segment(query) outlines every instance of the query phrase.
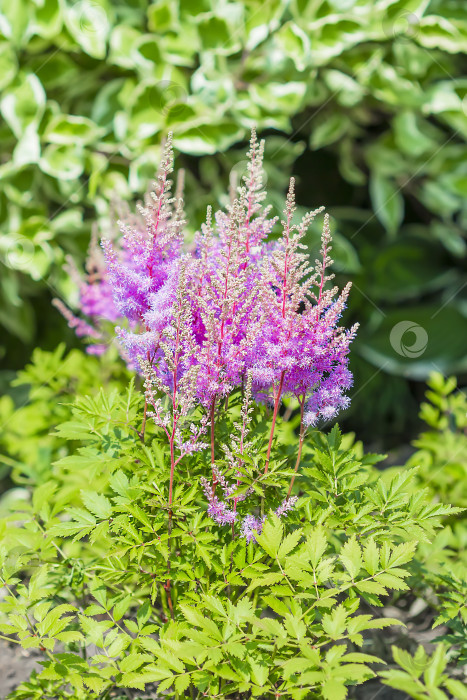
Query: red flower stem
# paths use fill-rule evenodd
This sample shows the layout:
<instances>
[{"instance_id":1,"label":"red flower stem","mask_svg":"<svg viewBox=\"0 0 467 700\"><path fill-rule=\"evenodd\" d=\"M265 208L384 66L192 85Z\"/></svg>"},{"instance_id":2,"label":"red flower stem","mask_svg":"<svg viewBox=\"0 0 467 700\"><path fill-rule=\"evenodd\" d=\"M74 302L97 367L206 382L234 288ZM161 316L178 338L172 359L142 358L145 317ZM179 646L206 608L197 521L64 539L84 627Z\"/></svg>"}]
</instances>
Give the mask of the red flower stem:
<instances>
[{"instance_id":1,"label":"red flower stem","mask_svg":"<svg viewBox=\"0 0 467 700\"><path fill-rule=\"evenodd\" d=\"M173 512L171 507L173 500L173 485L175 465L174 452L174 442L176 426L176 420L173 416L173 427L169 442L170 446L171 467L170 472L169 494L168 505L169 503L168 518L168 548L167 571L167 579L164 587L167 594L167 601L171 616L172 619L174 619L173 605L171 597L171 581L170 577L171 563L172 539L171 536L173 524Z\"/></svg>"},{"instance_id":2,"label":"red flower stem","mask_svg":"<svg viewBox=\"0 0 467 700\"><path fill-rule=\"evenodd\" d=\"M279 386L275 400L274 409L271 428L266 459L264 474L267 474L268 470L271 450L277 416L284 381L285 371L284 369L281 374ZM289 212L287 215L286 228L286 246L284 260L284 268L282 288L282 316L285 320L286 314L287 282L288 266L288 254L287 249L289 244L290 234L291 216Z\"/></svg>"},{"instance_id":3,"label":"red flower stem","mask_svg":"<svg viewBox=\"0 0 467 700\"><path fill-rule=\"evenodd\" d=\"M305 432L303 422L305 399L305 395L299 400L300 406L300 413L301 417L300 426L300 432L299 445L296 463L294 473L291 480L287 494L286 499L287 500L289 499L291 494L297 472L300 464L303 444L305 435Z\"/></svg>"},{"instance_id":4,"label":"red flower stem","mask_svg":"<svg viewBox=\"0 0 467 700\"><path fill-rule=\"evenodd\" d=\"M268 446L265 465L264 474L267 474L268 470L272 445L279 405L284 381L285 369L281 374L280 381L277 393L275 400L274 409L271 428Z\"/></svg>"},{"instance_id":5,"label":"red flower stem","mask_svg":"<svg viewBox=\"0 0 467 700\"><path fill-rule=\"evenodd\" d=\"M174 453L174 446L175 426L170 437L170 447L171 467L170 472L169 495L168 503L169 505L169 529L171 529L172 512L170 508L172 506L173 498L173 484L175 464Z\"/></svg>"},{"instance_id":6,"label":"red flower stem","mask_svg":"<svg viewBox=\"0 0 467 700\"><path fill-rule=\"evenodd\" d=\"M171 464L170 474L168 506L169 506L168 515L168 549L167 572L167 578L165 586L168 604L172 619L174 618L173 607L171 596L171 583L170 576L171 562L172 540L171 536L173 524L173 513L172 509L173 497L173 486L175 466L174 444L178 420L177 405L177 376L179 357L180 329L180 315L178 319L175 345L176 349L172 373L173 381L172 408L172 431L169 439Z\"/></svg>"},{"instance_id":7,"label":"red flower stem","mask_svg":"<svg viewBox=\"0 0 467 700\"><path fill-rule=\"evenodd\" d=\"M210 411L210 425L211 447L211 458L212 480L212 495L214 496L217 483L217 480L214 469L215 459L215 439L214 435L215 423L215 408L216 396L214 396L211 404Z\"/></svg>"}]
</instances>

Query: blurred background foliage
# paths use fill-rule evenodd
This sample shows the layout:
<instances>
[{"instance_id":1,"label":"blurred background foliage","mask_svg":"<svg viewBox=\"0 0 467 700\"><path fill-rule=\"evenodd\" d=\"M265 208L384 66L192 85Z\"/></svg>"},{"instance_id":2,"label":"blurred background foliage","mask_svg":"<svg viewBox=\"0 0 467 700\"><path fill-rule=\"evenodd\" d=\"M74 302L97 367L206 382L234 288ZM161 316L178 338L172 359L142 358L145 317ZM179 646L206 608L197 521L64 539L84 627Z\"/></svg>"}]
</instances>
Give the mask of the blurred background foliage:
<instances>
[{"instance_id":1,"label":"blurred background foliage","mask_svg":"<svg viewBox=\"0 0 467 700\"><path fill-rule=\"evenodd\" d=\"M0 300L1 348L5 369L1 377L3 386L28 359L35 344L52 350L60 340L77 343L50 301L56 295L73 304L77 293L62 266L68 254L81 266L95 220L105 235L112 223L112 200L141 197L156 172L162 139L173 129L178 168L185 169L187 213L191 232L204 220L206 204L226 205L228 185L238 183L245 166L245 147L252 124L267 139L265 169L271 203L279 212L290 173L298 175L298 201L305 208L325 204L333 217L335 270L339 282L351 278L355 284L346 320L357 319L362 325L353 355L356 388L346 424L367 440L380 436L387 444L411 435L424 381L430 371L466 373L467 309L466 241L467 205L467 15L464 0L257 0L234 2L207 0L130 0L109 2L90 0L0 0ZM317 249L319 225L309 234L310 249ZM394 336L393 328L407 320L414 325Z\"/></svg>"}]
</instances>

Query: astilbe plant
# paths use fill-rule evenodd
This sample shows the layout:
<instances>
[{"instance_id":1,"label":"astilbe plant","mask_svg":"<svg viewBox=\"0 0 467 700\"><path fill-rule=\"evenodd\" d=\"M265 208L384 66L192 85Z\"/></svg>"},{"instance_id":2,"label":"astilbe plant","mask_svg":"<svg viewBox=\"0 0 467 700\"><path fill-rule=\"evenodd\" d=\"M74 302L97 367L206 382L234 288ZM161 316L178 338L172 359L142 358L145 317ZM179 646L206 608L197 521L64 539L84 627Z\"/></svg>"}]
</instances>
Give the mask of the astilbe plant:
<instances>
[{"instance_id":1,"label":"astilbe plant","mask_svg":"<svg viewBox=\"0 0 467 700\"><path fill-rule=\"evenodd\" d=\"M262 147L253 132L246 180L226 212L210 216L190 247L183 242L183 207L179 197L170 195L172 155L169 138L155 191L132 221L122 224L123 242L103 242L106 266L82 293L83 311L100 309L85 322L101 337L106 324L114 324L124 360L141 376L145 392L137 393L134 381L127 390L77 398L72 417L56 428L57 438L69 441L69 452L49 467L48 480L15 504L15 511L0 521L0 566L5 595L0 605L0 633L8 640L42 653L42 669L15 690L9 698L101 700L145 690L151 697L270 698L342 700L350 687L376 675L371 666L383 662L372 653L371 632L401 623L373 612L392 591L405 591L418 540L428 541L446 513L453 518L458 510L428 501L423 491L410 492L414 469L385 480L373 466L378 460L334 427L327 437L316 430L317 420L333 418L348 401L343 394L352 382L346 363L353 333L338 326L348 292L329 288L330 245L329 224L325 218L321 257L312 271L301 241L316 211L297 222L292 181L279 234L265 202L261 178ZM291 428L280 414L281 400L296 401Z\"/></svg>"},{"instance_id":2,"label":"astilbe plant","mask_svg":"<svg viewBox=\"0 0 467 700\"><path fill-rule=\"evenodd\" d=\"M82 312L97 321L99 314L114 323L117 310L128 326L115 328L124 356L145 378L146 397L145 416L150 403L152 419L165 431L171 450L170 499L175 467L185 453L205 447L199 439L204 429L210 425L212 486L203 485L209 497L209 512L219 524L233 523L239 518L237 508L228 507L239 502L215 465L215 408L248 380L255 399L272 404L272 418L263 473L267 475L279 406L284 396L296 397L300 406L301 422L296 471L299 465L306 428L322 418L330 419L349 404L344 392L353 382L347 366L349 347L357 326L348 331L338 325L350 288L349 284L338 297L338 288L325 288L333 276L329 274L331 242L329 216L325 216L320 259L311 267L302 240L320 208L304 216L300 223L295 223L294 179L290 183L282 224L282 234L277 240L268 240L277 220L263 204L266 195L262 183L263 142L259 142L253 129L244 183L226 211L217 212L213 226L211 210L191 252L183 249L183 203L180 195L172 197L170 176L174 167L170 134L166 145L155 190L146 198L145 206L139 206L139 219L119 224L123 235L118 249L109 239L102 242L107 268L93 283L82 285L81 302ZM180 422L197 403L208 412L198 429L194 426L188 443L181 440ZM260 532L264 518L264 503L260 520L249 513L240 528L250 539L253 525ZM276 512L284 515L291 507L292 478L287 496ZM81 322L73 321L82 335ZM219 484L223 499L215 492Z\"/></svg>"}]
</instances>

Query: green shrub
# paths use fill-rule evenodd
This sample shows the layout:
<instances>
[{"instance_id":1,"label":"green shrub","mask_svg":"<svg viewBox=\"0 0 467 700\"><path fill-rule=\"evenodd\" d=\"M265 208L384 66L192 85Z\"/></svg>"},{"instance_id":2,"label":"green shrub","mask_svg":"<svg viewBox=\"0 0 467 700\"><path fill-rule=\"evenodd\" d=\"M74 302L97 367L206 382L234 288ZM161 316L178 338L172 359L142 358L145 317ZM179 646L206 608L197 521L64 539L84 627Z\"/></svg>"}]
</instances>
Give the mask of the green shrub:
<instances>
[{"instance_id":1,"label":"green shrub","mask_svg":"<svg viewBox=\"0 0 467 700\"><path fill-rule=\"evenodd\" d=\"M414 486L426 490L432 500L441 503L450 503L465 510L460 516L446 519L443 529L430 544L421 545L418 555L417 572L412 584L413 590L436 611L433 627L445 626L439 638L449 643L449 656L457 658L464 664L467 660L467 583L465 575L467 563L467 445L467 396L462 390L456 390L457 384L454 377L445 378L439 373L433 373L428 381L429 389L426 394L428 401L422 404L420 416L428 425L430 430L421 434L414 444L418 449L410 458L405 467L400 468L400 473L404 473L407 468L418 468Z\"/></svg>"},{"instance_id":2,"label":"green shrub","mask_svg":"<svg viewBox=\"0 0 467 700\"><path fill-rule=\"evenodd\" d=\"M376 612L392 592L405 595L408 577L416 571L417 543L430 541L443 516L453 517L457 509L430 501L424 491L413 488L415 473L409 469L390 477L374 468L380 457L364 454L361 446L335 428L326 436L314 430L304 446L298 486L301 498L283 523L270 511L262 533L250 544L207 518L200 478L210 471L204 453L195 453L179 464L175 475L173 504L168 505L168 443L160 430L147 423L145 444L140 439L143 399L131 386L126 392L103 392L76 400L69 420L57 427L56 436L69 441L69 454L52 464L45 482L9 500L13 511L1 521L2 581L8 592L2 603L1 635L41 652L43 669L13 691L9 698L104 698L131 688L178 697L275 697L339 699L347 696L347 689L370 679L386 660L375 654L375 630L402 623ZM251 419L253 450L246 470L267 505L284 495L293 472L296 418L280 424L268 474L263 471L268 436L263 407L256 407ZM218 419L217 428L227 441L240 414L241 397L235 394ZM443 683L452 691L457 681L441 677L441 660L436 665L436 678L426 675L424 683ZM397 688L397 677L390 671L384 680ZM167 528L172 510L173 528ZM221 456L215 460L224 469Z\"/></svg>"},{"instance_id":3,"label":"green shrub","mask_svg":"<svg viewBox=\"0 0 467 700\"><path fill-rule=\"evenodd\" d=\"M413 657L408 653L394 647L393 652L395 662L403 670L394 670L380 672L385 684L405 692L410 697L420 700L446 700L451 697L463 700L467 699L467 688L464 682L458 678L450 678L444 673L449 659L449 655L443 645L439 645L430 657L421 645ZM448 691L451 695L447 695L444 690Z\"/></svg>"},{"instance_id":4,"label":"green shrub","mask_svg":"<svg viewBox=\"0 0 467 700\"><path fill-rule=\"evenodd\" d=\"M109 388L121 387L129 375L121 362L116 360L116 351L107 352L104 358L99 360L78 350L73 350L65 354L65 346L62 342L53 353L37 349L33 352L31 363L19 373L13 383L12 395L6 394L0 398L0 417L2 428L0 434L0 463L3 477L11 472L11 478L16 485L30 487L39 486L48 480L52 463L57 459L64 456L67 450L67 443L51 432L55 426L69 418L76 394L95 392L103 385Z\"/></svg>"}]
</instances>

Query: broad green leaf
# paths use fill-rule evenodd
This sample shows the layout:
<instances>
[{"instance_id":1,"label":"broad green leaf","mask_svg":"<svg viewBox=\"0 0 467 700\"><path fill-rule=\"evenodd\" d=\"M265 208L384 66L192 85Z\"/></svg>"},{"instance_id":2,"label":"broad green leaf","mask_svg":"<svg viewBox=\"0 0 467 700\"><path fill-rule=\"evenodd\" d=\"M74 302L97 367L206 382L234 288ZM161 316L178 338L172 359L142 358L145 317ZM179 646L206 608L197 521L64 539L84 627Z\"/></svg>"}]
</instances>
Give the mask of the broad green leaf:
<instances>
[{"instance_id":1,"label":"broad green leaf","mask_svg":"<svg viewBox=\"0 0 467 700\"><path fill-rule=\"evenodd\" d=\"M65 180L75 180L82 174L84 167L84 152L77 146L68 146L52 144L44 149L42 156L39 161L39 166L44 173L53 177Z\"/></svg>"},{"instance_id":2,"label":"broad green leaf","mask_svg":"<svg viewBox=\"0 0 467 700\"><path fill-rule=\"evenodd\" d=\"M44 89L36 75L30 73L22 72L17 75L14 82L3 95L0 101L0 112L7 123L17 138L20 138L28 127L33 124L38 125L44 111L46 98Z\"/></svg>"},{"instance_id":3,"label":"broad green leaf","mask_svg":"<svg viewBox=\"0 0 467 700\"><path fill-rule=\"evenodd\" d=\"M108 6L95 1L85 0L79 0L77 3L68 8L65 17L67 28L73 38L81 49L87 54L97 59L103 59L105 56L107 39L110 27Z\"/></svg>"},{"instance_id":4,"label":"broad green leaf","mask_svg":"<svg viewBox=\"0 0 467 700\"><path fill-rule=\"evenodd\" d=\"M132 672L141 667L145 663L151 661L152 659L151 655L147 654L142 654L134 652L124 657L120 662L120 667L121 671L125 673Z\"/></svg>"},{"instance_id":5,"label":"broad green leaf","mask_svg":"<svg viewBox=\"0 0 467 700\"><path fill-rule=\"evenodd\" d=\"M344 700L347 696L347 690L344 684L337 680L331 678L326 680L321 686L321 690L324 700Z\"/></svg>"},{"instance_id":6,"label":"broad green leaf","mask_svg":"<svg viewBox=\"0 0 467 700\"><path fill-rule=\"evenodd\" d=\"M7 86L13 79L17 71L17 58L12 46L6 41L0 40L0 90Z\"/></svg>"},{"instance_id":7,"label":"broad green leaf","mask_svg":"<svg viewBox=\"0 0 467 700\"><path fill-rule=\"evenodd\" d=\"M382 175L377 171L373 171L370 175L370 192L372 204L375 214L391 236L395 236L398 231L404 216L404 202L400 187L393 181L389 178Z\"/></svg>"},{"instance_id":8,"label":"broad green leaf","mask_svg":"<svg viewBox=\"0 0 467 700\"><path fill-rule=\"evenodd\" d=\"M295 22L289 21L284 24L275 35L275 39L283 53L292 59L299 71L304 71L310 58L310 38Z\"/></svg>"},{"instance_id":9,"label":"broad green leaf","mask_svg":"<svg viewBox=\"0 0 467 700\"><path fill-rule=\"evenodd\" d=\"M347 133L350 127L350 122L347 116L344 114L335 113L313 129L310 141L311 147L315 150L322 148L331 144L338 140Z\"/></svg>"},{"instance_id":10,"label":"broad green leaf","mask_svg":"<svg viewBox=\"0 0 467 700\"><path fill-rule=\"evenodd\" d=\"M343 636L346 628L347 612L342 605L339 605L333 609L331 613L323 615L322 624L324 631L328 634L331 639L336 640Z\"/></svg>"},{"instance_id":11,"label":"broad green leaf","mask_svg":"<svg viewBox=\"0 0 467 700\"><path fill-rule=\"evenodd\" d=\"M80 144L86 145L95 141L105 132L96 126L93 121L85 117L61 114L54 117L48 124L44 134L44 139L49 142L61 145Z\"/></svg>"}]
</instances>

